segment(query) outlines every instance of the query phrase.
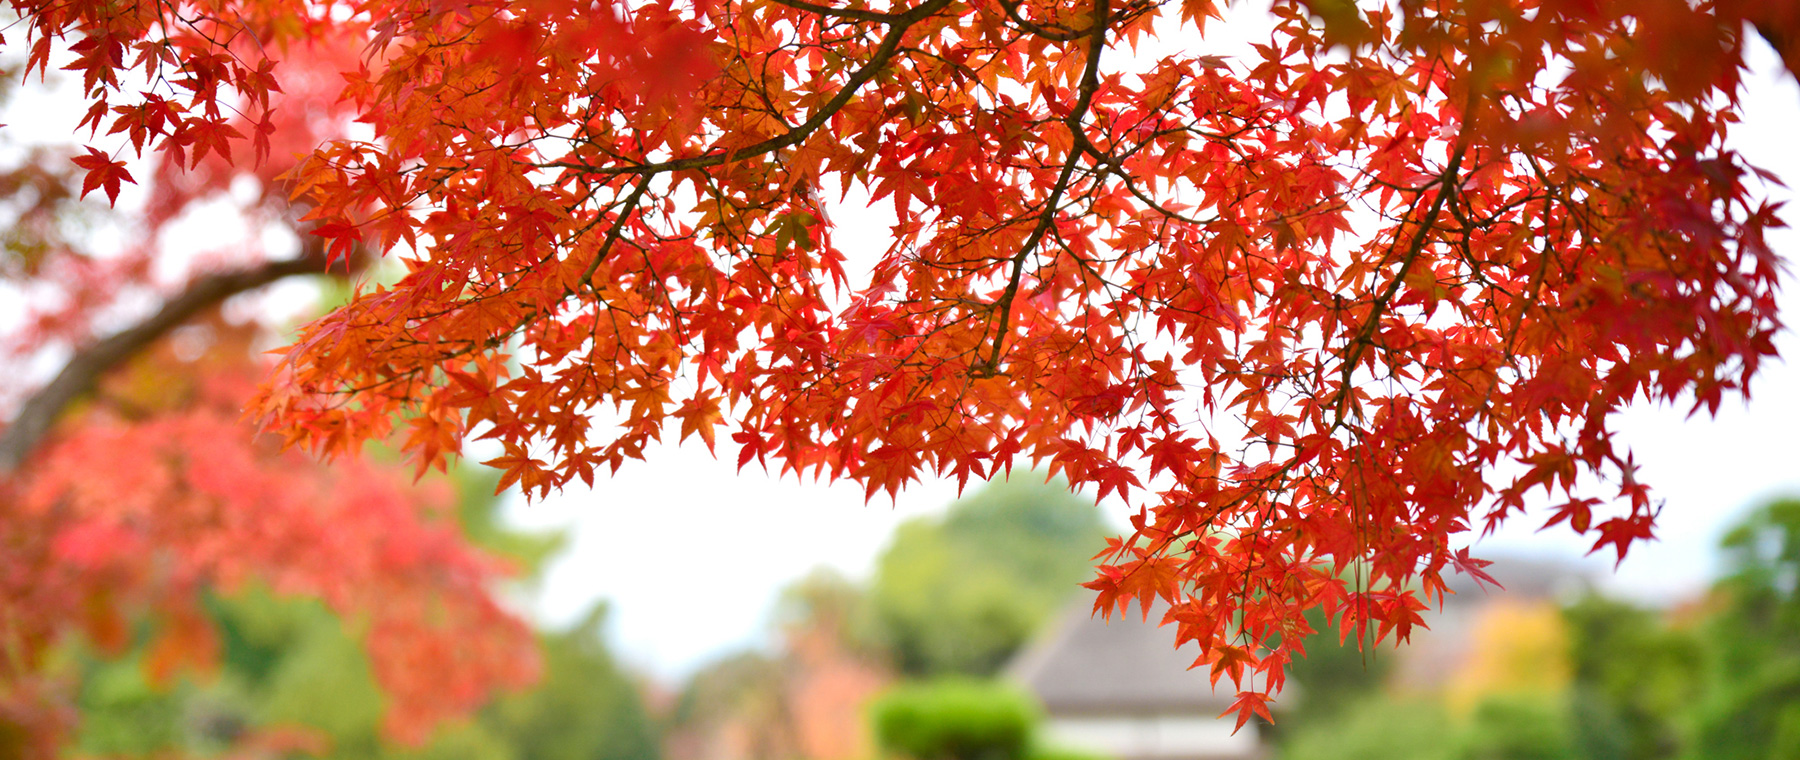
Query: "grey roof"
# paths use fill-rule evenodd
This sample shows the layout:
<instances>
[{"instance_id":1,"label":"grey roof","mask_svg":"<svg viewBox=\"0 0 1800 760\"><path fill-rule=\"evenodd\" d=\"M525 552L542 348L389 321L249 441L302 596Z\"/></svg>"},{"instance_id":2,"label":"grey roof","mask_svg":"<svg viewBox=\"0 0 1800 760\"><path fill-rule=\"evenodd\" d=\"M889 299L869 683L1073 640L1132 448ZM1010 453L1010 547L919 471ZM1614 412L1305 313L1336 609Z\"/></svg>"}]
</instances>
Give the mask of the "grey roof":
<instances>
[{"instance_id":1,"label":"grey roof","mask_svg":"<svg viewBox=\"0 0 1800 760\"><path fill-rule=\"evenodd\" d=\"M1471 576L1449 569L1443 571L1443 577L1454 594L1446 600L1446 607L1484 604L1491 596L1508 596L1517 599L1565 600L1593 588L1596 582L1591 560L1573 561L1562 558L1539 558L1528 556L1498 554L1485 557L1494 563L1484 570L1500 584L1500 589L1491 584L1479 583Z\"/></svg>"},{"instance_id":2,"label":"grey roof","mask_svg":"<svg viewBox=\"0 0 1800 760\"><path fill-rule=\"evenodd\" d=\"M1127 615L1114 614L1109 622L1092 613L1092 597L1086 596L1069 608L1046 632L1014 660L1007 674L1034 692L1052 714L1133 712L1150 713L1209 710L1216 714L1232 703L1235 690L1227 679L1222 677L1217 692L1211 687L1208 669L1188 670L1200 653L1193 642L1174 649L1175 627L1159 627L1166 605L1153 605L1147 622L1134 605Z\"/></svg>"}]
</instances>

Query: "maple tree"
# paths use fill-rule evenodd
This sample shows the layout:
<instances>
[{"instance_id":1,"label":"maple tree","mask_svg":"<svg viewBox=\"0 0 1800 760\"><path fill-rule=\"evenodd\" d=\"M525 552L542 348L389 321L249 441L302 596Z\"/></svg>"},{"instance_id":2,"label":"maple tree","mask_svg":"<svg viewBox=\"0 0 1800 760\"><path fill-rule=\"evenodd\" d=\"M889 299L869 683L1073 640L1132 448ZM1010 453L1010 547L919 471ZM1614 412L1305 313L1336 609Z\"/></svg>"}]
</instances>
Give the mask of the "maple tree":
<instances>
[{"instance_id":1,"label":"maple tree","mask_svg":"<svg viewBox=\"0 0 1800 760\"><path fill-rule=\"evenodd\" d=\"M70 647L84 645L113 656L136 651L152 684L216 669L222 639L207 599L257 589L321 599L368 649L375 678L393 704L381 714L387 736L415 744L446 720L466 716L500 689L526 685L536 674L538 651L532 632L495 598L495 584L509 575L509 564L469 544L457 522L452 492L442 480L416 482L412 470L377 456L352 456L327 464L258 434L241 414L266 370L270 326L227 316L224 300L283 278L325 271L322 245L302 244L296 257L260 248L261 233L295 229L295 214L273 181L295 154L349 124L336 103L335 69L355 55L322 42L292 49L284 90L266 101L292 110L274 121L273 145L290 147L284 159L235 168L218 155L179 165L170 157L133 172L90 150L70 161L52 148L32 148L0 175L10 218L0 263L0 291L23 307L0 336L0 356L12 378L49 356L59 368L44 384L7 383L0 396L0 627L0 755L24 758L60 757L80 716L73 709ZM139 217L120 221L137 234L121 251L96 253L84 228L106 222L75 202L75 195L141 178L147 190ZM252 231L250 240L223 251L180 252L180 220L236 196L236 218ZM311 735L273 728L248 732L232 750L275 752L315 747ZM234 186L263 189L233 196Z\"/></svg>"},{"instance_id":2,"label":"maple tree","mask_svg":"<svg viewBox=\"0 0 1800 760\"><path fill-rule=\"evenodd\" d=\"M1178 641L1197 640L1212 674L1240 684L1239 720L1264 715L1318 608L1347 635L1404 638L1455 572L1482 573L1457 538L1523 513L1533 488L1552 495L1548 518L1620 556L1653 533L1657 509L1607 417L1634 399L1692 399L1704 411L1743 389L1773 348L1778 257L1763 240L1780 217L1753 189L1755 170L1726 147L1749 27L1800 62L1800 3L1741 0L1276 0L1272 37L1238 59L1200 53L1218 2L1126 0L695 0L442 0L113 2L16 0L39 69L65 39L92 106L83 125L130 141L83 157L89 192L129 182L121 152L151 150L185 163L223 154L241 133L264 156L282 46L326 34L366 45L344 74L344 104L368 134L322 144L284 175L332 261L372 247L406 264L399 281L369 288L300 332L255 403L289 443L340 456L392 437L425 466L440 465L470 436L498 441L506 481L537 495L638 459L666 431L715 445L727 434L738 460L894 492L924 472L983 479L1025 460L1142 508L1092 580L1103 611L1164 597ZM898 222L864 278L832 236L831 195L855 191L894 208ZM1137 59L1133 43L1197 33L1190 50Z\"/></svg>"}]
</instances>

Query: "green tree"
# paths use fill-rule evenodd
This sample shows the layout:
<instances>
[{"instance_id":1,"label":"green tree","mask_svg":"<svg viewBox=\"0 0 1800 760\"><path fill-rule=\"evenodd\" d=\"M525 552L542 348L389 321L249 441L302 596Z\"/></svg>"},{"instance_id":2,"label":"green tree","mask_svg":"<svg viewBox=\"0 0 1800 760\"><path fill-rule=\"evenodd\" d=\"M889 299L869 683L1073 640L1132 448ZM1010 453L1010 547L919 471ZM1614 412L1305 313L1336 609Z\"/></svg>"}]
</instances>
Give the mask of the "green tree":
<instances>
[{"instance_id":1,"label":"green tree","mask_svg":"<svg viewBox=\"0 0 1800 760\"><path fill-rule=\"evenodd\" d=\"M1340 712L1294 724L1280 755L1283 760L1455 760L1456 733L1443 707L1434 701L1401 701L1381 696L1348 703Z\"/></svg>"},{"instance_id":2,"label":"green tree","mask_svg":"<svg viewBox=\"0 0 1800 760\"><path fill-rule=\"evenodd\" d=\"M326 755L347 760L373 760L391 755L381 733L384 698L373 677L365 651L341 619L316 600L278 597L264 588L254 587L229 597L209 596L207 610L219 634L219 670L212 674L178 673L164 683L152 682L142 664L146 647L135 646L126 657L103 657L85 650L76 655L82 666L76 705L83 717L73 749L81 755L141 757L177 752L204 753L226 747L248 727L290 725L316 732ZM502 756L482 760L511 760Z\"/></svg>"},{"instance_id":3,"label":"green tree","mask_svg":"<svg viewBox=\"0 0 1800 760\"><path fill-rule=\"evenodd\" d=\"M1095 502L1072 493L1061 481L1043 482L1027 476L989 484L953 506L942 520L914 520L901 526L888 550L879 559L869 595L878 636L902 673L917 676L956 673L981 676L996 672L1048 618L1068 603L1091 572L1089 560L1103 545L1104 526Z\"/></svg>"},{"instance_id":4,"label":"green tree","mask_svg":"<svg viewBox=\"0 0 1800 760\"><path fill-rule=\"evenodd\" d=\"M1703 655L1702 642L1689 631L1669 627L1659 612L1591 594L1564 609L1564 617L1569 633L1572 677L1570 701L1576 740L1583 757L1593 760L1652 760L1677 756L1686 742L1680 725L1700 695Z\"/></svg>"},{"instance_id":5,"label":"green tree","mask_svg":"<svg viewBox=\"0 0 1800 760\"><path fill-rule=\"evenodd\" d=\"M1539 694L1491 695L1479 704L1462 733L1457 757L1461 760L1576 760L1579 756L1575 745L1574 730L1564 700Z\"/></svg>"},{"instance_id":6,"label":"green tree","mask_svg":"<svg viewBox=\"0 0 1800 760\"><path fill-rule=\"evenodd\" d=\"M603 631L606 609L603 605L592 610L580 624L567 631L543 635L546 676L536 689L504 697L482 714L480 722L512 749L515 760L658 760L658 738L633 679L619 668L604 643Z\"/></svg>"},{"instance_id":7,"label":"green tree","mask_svg":"<svg viewBox=\"0 0 1800 760\"><path fill-rule=\"evenodd\" d=\"M689 679L670 714L668 733L672 753L678 753L678 744L691 740L705 741L705 737L720 726L738 720L748 729L743 753L752 760L784 760L797 754L797 740L791 730L793 723L785 697L784 671L781 661L757 652L740 652L708 665Z\"/></svg>"},{"instance_id":8,"label":"green tree","mask_svg":"<svg viewBox=\"0 0 1800 760\"><path fill-rule=\"evenodd\" d=\"M1309 655L1323 659L1296 663L1294 676L1305 691L1282 752L1286 760L1381 758L1385 760L1573 760L1789 760L1800 757L1800 498L1785 498L1763 505L1728 532L1721 545L1726 573L1711 590L1695 621L1673 626L1665 613L1598 596L1588 596L1564 608L1572 678L1566 694L1496 695L1486 698L1467 719L1451 719L1435 704L1407 704L1355 683L1350 653L1308 642ZM1329 711L1315 708L1314 688L1322 688Z\"/></svg>"},{"instance_id":9,"label":"green tree","mask_svg":"<svg viewBox=\"0 0 1800 760\"><path fill-rule=\"evenodd\" d=\"M1708 695L1695 718L1695 754L1708 760L1779 760L1800 757L1800 589L1800 498L1783 498L1762 506L1729 532L1723 542L1727 575L1713 588L1719 610L1702 628L1709 655Z\"/></svg>"},{"instance_id":10,"label":"green tree","mask_svg":"<svg viewBox=\"0 0 1800 760\"><path fill-rule=\"evenodd\" d=\"M810 629L820 631L831 637L847 651L873 659L884 658L883 638L868 591L829 567L820 567L782 589L774 610L774 623L779 630L790 633Z\"/></svg>"},{"instance_id":11,"label":"green tree","mask_svg":"<svg viewBox=\"0 0 1800 760\"><path fill-rule=\"evenodd\" d=\"M1332 719L1359 703L1378 698L1398 653L1373 646L1374 631L1369 631L1364 646L1359 646L1355 637L1341 638L1338 626L1325 626L1323 614L1315 610L1308 614L1308 620L1317 632L1305 640L1305 656L1291 666L1290 677L1298 687L1299 695L1281 722L1273 725L1278 733L1288 723L1304 725Z\"/></svg>"}]
</instances>

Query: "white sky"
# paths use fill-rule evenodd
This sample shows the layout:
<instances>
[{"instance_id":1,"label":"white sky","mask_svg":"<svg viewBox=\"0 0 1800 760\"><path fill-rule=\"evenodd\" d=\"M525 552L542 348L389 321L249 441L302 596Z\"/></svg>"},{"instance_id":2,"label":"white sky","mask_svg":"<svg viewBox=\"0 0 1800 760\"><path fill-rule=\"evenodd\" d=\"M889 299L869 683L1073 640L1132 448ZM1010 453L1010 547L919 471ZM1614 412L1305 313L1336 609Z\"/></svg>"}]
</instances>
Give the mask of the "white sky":
<instances>
[{"instance_id":1,"label":"white sky","mask_svg":"<svg viewBox=\"0 0 1800 760\"><path fill-rule=\"evenodd\" d=\"M734 475L734 448L722 445L723 461L712 459L695 440L654 450L593 492L573 490L535 505L516 500L509 512L520 525L572 527L575 539L569 553L553 565L536 602L542 617L553 624L569 621L596 599L610 599L613 643L630 663L671 682L723 653L767 642L765 623L779 588L819 565L834 567L854 578L864 578L897 524L908 518L941 512L955 496L954 482L929 481L905 490L895 504L883 497L867 505L855 484L823 485L771 478L754 465ZM1582 559L1590 545L1560 528L1537 534L1538 521L1517 521L1476 547L1476 556L1527 554L1579 562L1612 589L1647 602L1667 601L1699 592L1713 572L1714 548L1725 528L1759 500L1781 493L1800 493L1800 372L1789 364L1772 363L1755 379L1750 403L1727 400L1716 418L1686 417L1686 408L1639 407L1615 419L1641 465L1641 476L1665 502L1655 543L1638 546L1614 575L1611 561L1598 555ZM1734 143L1752 163L1800 183L1800 85L1782 72L1773 53L1758 40L1753 60L1754 74ZM879 215L862 209L831 208L842 243L851 229L883 229ZM1769 239L1773 247L1793 260L1800 249L1800 235L1785 229ZM1781 355L1800 358L1800 336L1784 331L1777 343ZM1785 315L1800 315L1791 275L1782 299ZM1124 508L1113 503L1108 511L1122 527Z\"/></svg>"}]
</instances>

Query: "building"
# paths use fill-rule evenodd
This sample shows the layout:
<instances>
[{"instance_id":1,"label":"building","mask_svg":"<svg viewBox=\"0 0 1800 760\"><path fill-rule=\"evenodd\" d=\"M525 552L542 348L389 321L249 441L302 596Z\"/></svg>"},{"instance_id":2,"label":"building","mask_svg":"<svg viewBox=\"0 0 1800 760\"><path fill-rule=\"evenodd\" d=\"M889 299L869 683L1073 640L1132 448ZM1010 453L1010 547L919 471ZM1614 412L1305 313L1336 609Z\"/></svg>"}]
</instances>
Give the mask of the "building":
<instances>
[{"instance_id":1,"label":"building","mask_svg":"<svg viewBox=\"0 0 1800 760\"><path fill-rule=\"evenodd\" d=\"M1174 649L1174 629L1157 626L1163 612L1153 606L1147 621L1137 614L1113 615L1110 622L1093 615L1091 597L1071 607L1010 665L1007 675L1033 692L1046 707L1046 736L1057 746L1090 751L1118 760L1250 760L1267 756L1255 721L1234 733L1235 717L1217 717L1233 703L1233 690L1224 680L1215 691L1206 669L1189 670L1199 653L1193 642Z\"/></svg>"}]
</instances>

